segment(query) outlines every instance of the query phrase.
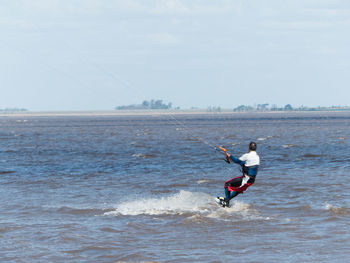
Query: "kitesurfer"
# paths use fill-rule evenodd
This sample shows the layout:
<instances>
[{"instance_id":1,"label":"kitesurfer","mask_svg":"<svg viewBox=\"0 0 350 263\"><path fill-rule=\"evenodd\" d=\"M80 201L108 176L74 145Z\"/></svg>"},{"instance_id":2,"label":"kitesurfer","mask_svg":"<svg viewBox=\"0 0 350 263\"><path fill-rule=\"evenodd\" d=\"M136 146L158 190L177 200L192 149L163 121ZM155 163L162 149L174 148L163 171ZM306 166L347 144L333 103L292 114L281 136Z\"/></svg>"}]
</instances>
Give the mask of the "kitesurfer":
<instances>
[{"instance_id":1,"label":"kitesurfer","mask_svg":"<svg viewBox=\"0 0 350 263\"><path fill-rule=\"evenodd\" d=\"M230 154L225 150L225 154L227 162L233 162L237 164L241 165L243 175L232 179L226 182L224 187L225 191L225 198L221 197L218 197L220 204L224 207L228 207L230 200L237 196L237 195L242 193L250 186L254 183L258 170L260 163L260 156L256 153L257 145L255 142L250 142L248 149L249 149L249 152L245 154L238 158Z\"/></svg>"}]
</instances>

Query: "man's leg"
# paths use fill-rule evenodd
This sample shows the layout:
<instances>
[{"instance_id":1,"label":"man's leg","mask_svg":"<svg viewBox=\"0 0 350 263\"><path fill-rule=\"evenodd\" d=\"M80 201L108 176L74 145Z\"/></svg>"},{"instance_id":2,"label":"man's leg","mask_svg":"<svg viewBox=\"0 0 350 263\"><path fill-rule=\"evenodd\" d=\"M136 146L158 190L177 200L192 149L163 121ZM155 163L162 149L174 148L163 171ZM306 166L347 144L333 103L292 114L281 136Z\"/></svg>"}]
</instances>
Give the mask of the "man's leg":
<instances>
[{"instance_id":1,"label":"man's leg","mask_svg":"<svg viewBox=\"0 0 350 263\"><path fill-rule=\"evenodd\" d=\"M230 200L237 196L239 194L235 191L229 191L227 186L226 188L225 186L225 197L226 197L224 201L225 201L225 206L229 206L229 204Z\"/></svg>"},{"instance_id":2,"label":"man's leg","mask_svg":"<svg viewBox=\"0 0 350 263\"><path fill-rule=\"evenodd\" d=\"M225 187L225 196L226 198L224 199L229 200L230 198L230 193L231 193L228 189L228 187Z\"/></svg>"},{"instance_id":3,"label":"man's leg","mask_svg":"<svg viewBox=\"0 0 350 263\"><path fill-rule=\"evenodd\" d=\"M230 193L229 200L230 200L237 196L238 194L239 193L235 191L231 191Z\"/></svg>"}]
</instances>

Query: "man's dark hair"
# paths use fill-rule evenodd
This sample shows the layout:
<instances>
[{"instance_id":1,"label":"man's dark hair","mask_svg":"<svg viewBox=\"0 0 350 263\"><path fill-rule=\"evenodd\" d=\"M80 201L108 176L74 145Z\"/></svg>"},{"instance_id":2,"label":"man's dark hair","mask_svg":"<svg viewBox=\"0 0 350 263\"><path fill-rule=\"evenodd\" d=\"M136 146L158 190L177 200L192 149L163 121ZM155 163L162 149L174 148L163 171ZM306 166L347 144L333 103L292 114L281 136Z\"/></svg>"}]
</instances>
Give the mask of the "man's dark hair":
<instances>
[{"instance_id":1,"label":"man's dark hair","mask_svg":"<svg viewBox=\"0 0 350 263\"><path fill-rule=\"evenodd\" d=\"M249 150L254 151L256 151L257 147L257 144L254 142L250 142L249 146Z\"/></svg>"}]
</instances>

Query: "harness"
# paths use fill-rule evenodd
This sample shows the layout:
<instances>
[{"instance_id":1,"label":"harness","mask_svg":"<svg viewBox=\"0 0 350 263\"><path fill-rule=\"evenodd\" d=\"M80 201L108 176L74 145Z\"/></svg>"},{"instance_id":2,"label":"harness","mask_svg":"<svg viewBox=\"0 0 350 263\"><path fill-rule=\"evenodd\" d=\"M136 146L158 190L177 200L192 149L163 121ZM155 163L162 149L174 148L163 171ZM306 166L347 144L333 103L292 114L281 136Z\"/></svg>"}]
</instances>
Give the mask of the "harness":
<instances>
[{"instance_id":1,"label":"harness","mask_svg":"<svg viewBox=\"0 0 350 263\"><path fill-rule=\"evenodd\" d=\"M254 183L257 173L258 173L259 165L251 166L250 167L246 166L244 164L240 167L242 168L241 170L243 174L243 176L248 175L250 179L249 178L248 183Z\"/></svg>"}]
</instances>

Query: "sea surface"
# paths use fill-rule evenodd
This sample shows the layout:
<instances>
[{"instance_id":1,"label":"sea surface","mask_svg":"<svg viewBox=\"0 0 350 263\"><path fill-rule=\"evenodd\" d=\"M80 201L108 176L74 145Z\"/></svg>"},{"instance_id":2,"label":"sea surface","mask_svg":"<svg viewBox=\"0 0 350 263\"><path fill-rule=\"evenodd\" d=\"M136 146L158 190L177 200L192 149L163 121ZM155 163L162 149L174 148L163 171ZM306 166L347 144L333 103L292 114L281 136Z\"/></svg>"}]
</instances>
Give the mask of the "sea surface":
<instances>
[{"instance_id":1,"label":"sea surface","mask_svg":"<svg viewBox=\"0 0 350 263\"><path fill-rule=\"evenodd\" d=\"M315 113L170 115L128 116L92 116L0 117L0 262L292 262L350 262L350 113ZM261 159L261 168L254 185L233 200L230 208L220 208L213 199L224 192L223 185L225 181L240 174L239 166L223 162L224 154L214 149L215 144L225 147L237 157L246 152L250 141L256 141Z\"/></svg>"}]
</instances>

